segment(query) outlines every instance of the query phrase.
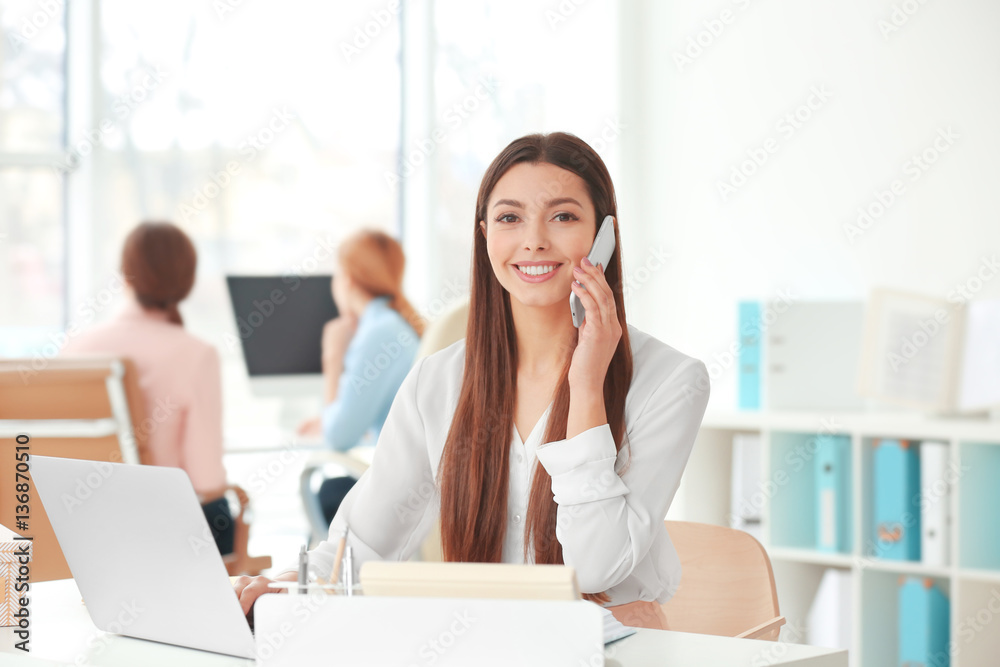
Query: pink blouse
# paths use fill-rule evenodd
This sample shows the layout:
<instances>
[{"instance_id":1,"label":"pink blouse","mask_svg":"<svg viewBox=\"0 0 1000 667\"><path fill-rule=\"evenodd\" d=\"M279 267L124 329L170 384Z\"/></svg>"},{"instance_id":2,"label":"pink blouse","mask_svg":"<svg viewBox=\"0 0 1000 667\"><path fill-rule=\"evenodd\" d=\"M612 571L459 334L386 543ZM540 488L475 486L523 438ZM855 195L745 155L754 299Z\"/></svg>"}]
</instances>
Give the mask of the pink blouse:
<instances>
[{"instance_id":1,"label":"pink blouse","mask_svg":"<svg viewBox=\"0 0 1000 667\"><path fill-rule=\"evenodd\" d=\"M131 297L123 310L113 319L70 338L61 355L109 354L132 359L138 371L138 381L146 400L146 421L132 426L138 433L147 432L151 464L182 468L188 473L195 491L205 500L218 496L226 485L226 473L222 463L223 447L222 423L221 376L219 356L215 348L193 336L180 326L168 322L164 312L144 309Z\"/></svg>"}]
</instances>

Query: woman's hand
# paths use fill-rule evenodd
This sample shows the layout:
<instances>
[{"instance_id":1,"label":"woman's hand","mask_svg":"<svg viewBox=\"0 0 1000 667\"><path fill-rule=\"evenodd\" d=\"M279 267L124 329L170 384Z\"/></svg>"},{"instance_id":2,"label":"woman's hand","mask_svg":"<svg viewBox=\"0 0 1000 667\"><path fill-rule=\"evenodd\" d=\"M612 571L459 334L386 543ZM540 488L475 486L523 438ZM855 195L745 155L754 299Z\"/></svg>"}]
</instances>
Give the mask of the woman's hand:
<instances>
[{"instance_id":1,"label":"woman's hand","mask_svg":"<svg viewBox=\"0 0 1000 667\"><path fill-rule=\"evenodd\" d=\"M607 371L622 335L622 328L618 318L614 296L600 265L594 267L585 256L580 267L574 268L574 276L581 285L574 282L571 289L578 295L586 311L585 319L578 331L578 344L572 356L568 379L572 395L574 391L603 396L603 387Z\"/></svg>"},{"instance_id":2,"label":"woman's hand","mask_svg":"<svg viewBox=\"0 0 1000 667\"><path fill-rule=\"evenodd\" d=\"M271 580L262 576L251 577L247 576L240 576L234 583L234 589L240 602L244 615L248 615L255 601L264 593L281 593L286 592L286 589L278 588L270 588Z\"/></svg>"},{"instance_id":3,"label":"woman's hand","mask_svg":"<svg viewBox=\"0 0 1000 667\"><path fill-rule=\"evenodd\" d=\"M356 331L358 323L357 317L350 313L346 313L326 323L323 330L322 339L322 356L325 367L328 361L338 360L342 361L348 346Z\"/></svg>"},{"instance_id":4,"label":"woman's hand","mask_svg":"<svg viewBox=\"0 0 1000 667\"><path fill-rule=\"evenodd\" d=\"M318 437L322 435L322 421L320 417L313 417L302 422L297 429L297 435L305 437Z\"/></svg>"}]
</instances>

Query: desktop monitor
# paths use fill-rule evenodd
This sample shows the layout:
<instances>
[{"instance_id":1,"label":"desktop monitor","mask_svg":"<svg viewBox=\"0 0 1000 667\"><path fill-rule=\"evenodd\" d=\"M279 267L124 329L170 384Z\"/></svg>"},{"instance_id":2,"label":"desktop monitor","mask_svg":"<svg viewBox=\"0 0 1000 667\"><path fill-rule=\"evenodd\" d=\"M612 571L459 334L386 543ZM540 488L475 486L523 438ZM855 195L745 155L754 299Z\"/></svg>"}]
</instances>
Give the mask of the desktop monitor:
<instances>
[{"instance_id":1,"label":"desktop monitor","mask_svg":"<svg viewBox=\"0 0 1000 667\"><path fill-rule=\"evenodd\" d=\"M324 325L339 314L331 293L331 275L286 276L227 276L226 280L242 350L253 393L259 396L321 396L322 390L321 338Z\"/></svg>"}]
</instances>

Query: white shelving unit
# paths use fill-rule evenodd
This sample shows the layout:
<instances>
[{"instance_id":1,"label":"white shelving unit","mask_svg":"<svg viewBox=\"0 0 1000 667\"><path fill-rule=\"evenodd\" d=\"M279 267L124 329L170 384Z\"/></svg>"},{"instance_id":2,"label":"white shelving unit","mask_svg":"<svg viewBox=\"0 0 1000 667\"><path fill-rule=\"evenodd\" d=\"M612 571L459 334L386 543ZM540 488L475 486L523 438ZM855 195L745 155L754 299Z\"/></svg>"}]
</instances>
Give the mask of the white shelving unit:
<instances>
[{"instance_id":1,"label":"white shelving unit","mask_svg":"<svg viewBox=\"0 0 1000 667\"><path fill-rule=\"evenodd\" d=\"M729 525L732 439L736 433L760 433L763 450L760 495L762 540L772 559L782 612L789 620L787 640L808 643L807 618L824 574L831 567L849 574L851 581L850 615L852 626L850 651L852 667L890 667L896 664L898 578L905 576L930 577L951 600L951 667L981 667L1000 663L1000 421L934 418L902 413L734 412L707 414L670 518ZM947 441L957 478L951 490L951 555L947 567L881 559L871 556L874 526L872 515L872 443L876 438ZM800 506L810 504L815 488L812 464L799 466L795 459L809 453L807 443L819 433L848 435L852 440L851 475L852 518L850 548L847 553L828 553L812 548L815 525L809 526ZM782 485L773 481L780 470Z\"/></svg>"}]
</instances>

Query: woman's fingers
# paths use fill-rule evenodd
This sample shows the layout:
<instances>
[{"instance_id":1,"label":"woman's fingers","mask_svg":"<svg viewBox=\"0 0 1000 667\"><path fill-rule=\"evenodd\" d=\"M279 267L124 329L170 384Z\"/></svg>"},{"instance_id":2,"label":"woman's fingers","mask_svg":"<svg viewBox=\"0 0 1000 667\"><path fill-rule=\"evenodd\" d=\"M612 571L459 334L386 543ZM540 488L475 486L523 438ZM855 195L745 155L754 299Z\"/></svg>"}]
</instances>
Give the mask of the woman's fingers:
<instances>
[{"instance_id":1,"label":"woman's fingers","mask_svg":"<svg viewBox=\"0 0 1000 667\"><path fill-rule=\"evenodd\" d=\"M270 580L264 577L250 577L242 576L234 583L234 589L238 596L244 615L248 614L257 598L269 591ZM280 589L271 591L280 593Z\"/></svg>"},{"instance_id":2,"label":"woman's fingers","mask_svg":"<svg viewBox=\"0 0 1000 667\"><path fill-rule=\"evenodd\" d=\"M613 294L599 266L585 266L574 270L574 275L577 281L583 284L585 290L580 290L579 286L575 286L587 312L591 313L592 307L584 298L584 294L590 297L589 303L597 308L597 315L601 322L607 322L614 310L614 299Z\"/></svg>"}]
</instances>

